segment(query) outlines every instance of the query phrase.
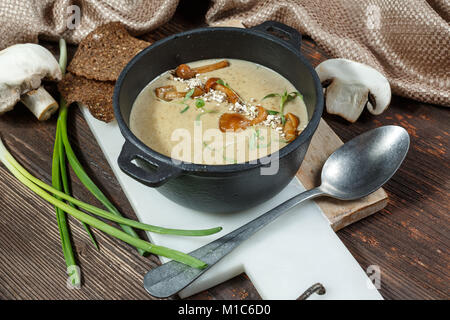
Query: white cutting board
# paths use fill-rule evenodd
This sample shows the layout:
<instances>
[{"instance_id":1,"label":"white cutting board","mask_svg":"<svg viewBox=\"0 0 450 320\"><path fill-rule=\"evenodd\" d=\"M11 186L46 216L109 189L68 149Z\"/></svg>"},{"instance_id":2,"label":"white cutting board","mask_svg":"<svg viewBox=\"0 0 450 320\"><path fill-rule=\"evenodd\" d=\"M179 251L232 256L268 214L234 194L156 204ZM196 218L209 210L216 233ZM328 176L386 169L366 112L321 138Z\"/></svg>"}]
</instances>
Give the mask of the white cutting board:
<instances>
[{"instance_id":1,"label":"white cutting board","mask_svg":"<svg viewBox=\"0 0 450 320\"><path fill-rule=\"evenodd\" d=\"M180 296L184 298L214 286L244 272L246 273L263 299L295 299L314 283L321 282L326 289L326 294L321 296L315 294L309 299L382 299L382 297L359 265L331 228L321 209L312 201L307 201L291 210L260 231L209 270L192 284L181 292ZM250 210L232 214L214 214L187 209L168 200L155 190L143 185L124 174L118 166L117 159L124 141L116 122L107 124L97 120L91 116L87 108L82 107L84 116L132 206L139 220L145 223L174 228L195 229L223 226L223 231L217 234L205 237L181 237L148 233L151 242L183 251L189 252L239 227L294 195L305 189L296 178L278 195L264 204ZM168 262L166 258L160 257L163 262Z\"/></svg>"}]
</instances>

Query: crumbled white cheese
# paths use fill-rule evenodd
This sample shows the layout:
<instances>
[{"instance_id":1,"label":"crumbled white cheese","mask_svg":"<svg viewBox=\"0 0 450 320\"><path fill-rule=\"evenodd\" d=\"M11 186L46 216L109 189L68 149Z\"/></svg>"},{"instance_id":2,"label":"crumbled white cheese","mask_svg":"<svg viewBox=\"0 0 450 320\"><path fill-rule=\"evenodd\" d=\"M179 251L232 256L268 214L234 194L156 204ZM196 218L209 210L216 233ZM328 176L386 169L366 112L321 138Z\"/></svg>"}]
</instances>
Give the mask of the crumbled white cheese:
<instances>
[{"instance_id":1,"label":"crumbled white cheese","mask_svg":"<svg viewBox=\"0 0 450 320\"><path fill-rule=\"evenodd\" d=\"M233 104L230 104L229 110L238 113L242 114L249 117L250 119L254 119L256 117L257 113L256 107L252 106L249 106L244 103L237 102Z\"/></svg>"},{"instance_id":2,"label":"crumbled white cheese","mask_svg":"<svg viewBox=\"0 0 450 320\"><path fill-rule=\"evenodd\" d=\"M262 122L263 124L264 125L272 128L277 130L278 126L279 128L281 124L282 123L281 118L279 115L268 115L266 119Z\"/></svg>"},{"instance_id":3,"label":"crumbled white cheese","mask_svg":"<svg viewBox=\"0 0 450 320\"><path fill-rule=\"evenodd\" d=\"M244 113L244 115L247 111L247 107L246 106L241 104L240 102L235 102L237 103L231 104L230 103L229 110L232 111L239 113Z\"/></svg>"},{"instance_id":4,"label":"crumbled white cheese","mask_svg":"<svg viewBox=\"0 0 450 320\"><path fill-rule=\"evenodd\" d=\"M203 86L202 80L200 78L198 73L195 78L187 79L186 80L179 77L173 77L173 80L179 82L180 82L186 85L186 89L192 89L196 87L200 87Z\"/></svg>"},{"instance_id":5,"label":"crumbled white cheese","mask_svg":"<svg viewBox=\"0 0 450 320\"><path fill-rule=\"evenodd\" d=\"M250 105L250 107L249 105L247 109L248 113L248 116L252 119L256 118L258 116L258 112L259 112L257 107L252 105Z\"/></svg>"},{"instance_id":6,"label":"crumbled white cheese","mask_svg":"<svg viewBox=\"0 0 450 320\"><path fill-rule=\"evenodd\" d=\"M221 103L225 101L226 99L226 94L220 91L209 89L211 90L201 96L201 98L205 100L206 101L214 101L218 103Z\"/></svg>"},{"instance_id":7,"label":"crumbled white cheese","mask_svg":"<svg viewBox=\"0 0 450 320\"><path fill-rule=\"evenodd\" d=\"M244 103L238 102L234 103L236 104L230 104L229 109L231 111L233 111L242 114L246 116L251 120L256 118L258 115L258 109L256 106L252 105L248 105Z\"/></svg>"},{"instance_id":8,"label":"crumbled white cheese","mask_svg":"<svg viewBox=\"0 0 450 320\"><path fill-rule=\"evenodd\" d=\"M202 79L197 78L193 78L186 81L188 82L186 83L189 89L196 88L194 87L199 87L203 86L203 84L201 80Z\"/></svg>"}]
</instances>

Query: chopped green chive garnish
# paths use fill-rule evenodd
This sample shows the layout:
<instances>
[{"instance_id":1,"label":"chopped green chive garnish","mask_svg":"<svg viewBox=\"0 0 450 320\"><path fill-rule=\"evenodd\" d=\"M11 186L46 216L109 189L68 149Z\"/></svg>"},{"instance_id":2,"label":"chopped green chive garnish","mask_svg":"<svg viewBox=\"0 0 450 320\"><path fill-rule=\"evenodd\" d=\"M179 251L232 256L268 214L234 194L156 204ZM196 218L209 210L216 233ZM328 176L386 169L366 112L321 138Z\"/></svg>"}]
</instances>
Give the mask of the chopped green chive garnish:
<instances>
[{"instance_id":1,"label":"chopped green chive garnish","mask_svg":"<svg viewBox=\"0 0 450 320\"><path fill-rule=\"evenodd\" d=\"M284 107L286 103L298 97L303 100L303 96L300 93L296 91L289 93L285 90L283 94L276 93L272 93L265 96L262 100L267 99L265 98L275 97L277 96L281 98L280 105L280 115L283 126L285 124ZM272 110L268 110L268 114L274 114L269 112L270 111Z\"/></svg>"},{"instance_id":2,"label":"chopped green chive garnish","mask_svg":"<svg viewBox=\"0 0 450 320\"><path fill-rule=\"evenodd\" d=\"M195 104L197 108L201 108L205 106L205 101L202 99L196 99L196 100Z\"/></svg>"},{"instance_id":3,"label":"chopped green chive garnish","mask_svg":"<svg viewBox=\"0 0 450 320\"><path fill-rule=\"evenodd\" d=\"M195 90L195 88L192 89L186 93L184 98L183 100L178 102L180 104L184 104L182 105L188 106L188 104L186 102L193 94Z\"/></svg>"},{"instance_id":4,"label":"chopped green chive garnish","mask_svg":"<svg viewBox=\"0 0 450 320\"><path fill-rule=\"evenodd\" d=\"M193 94L195 90L195 88L192 88L191 90L187 92L184 98L183 103L185 103Z\"/></svg>"},{"instance_id":5,"label":"chopped green chive garnish","mask_svg":"<svg viewBox=\"0 0 450 320\"><path fill-rule=\"evenodd\" d=\"M219 79L215 82L217 83L224 86L228 86L227 85L222 79Z\"/></svg>"},{"instance_id":6,"label":"chopped green chive garnish","mask_svg":"<svg viewBox=\"0 0 450 320\"><path fill-rule=\"evenodd\" d=\"M209 111L205 111L201 113L196 116L196 121L200 121L200 117L208 113L216 113L219 111L215 110L207 110Z\"/></svg>"}]
</instances>

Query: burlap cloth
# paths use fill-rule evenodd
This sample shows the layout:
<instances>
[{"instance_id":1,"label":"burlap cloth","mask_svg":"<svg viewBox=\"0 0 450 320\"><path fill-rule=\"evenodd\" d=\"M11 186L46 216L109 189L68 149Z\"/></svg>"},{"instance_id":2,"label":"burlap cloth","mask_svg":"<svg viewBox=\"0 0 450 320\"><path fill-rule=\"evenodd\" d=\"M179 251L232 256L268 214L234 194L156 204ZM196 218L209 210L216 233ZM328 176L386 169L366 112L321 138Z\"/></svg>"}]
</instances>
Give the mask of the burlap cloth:
<instances>
[{"instance_id":1,"label":"burlap cloth","mask_svg":"<svg viewBox=\"0 0 450 320\"><path fill-rule=\"evenodd\" d=\"M246 27L253 26L267 20L278 20L295 28L305 35L309 36L331 57L347 58L370 65L382 72L389 79L393 93L425 102L450 106L450 5L448 0L342 0L338 1L316 0L283 0L279 1L241 0L214 0L206 15L206 20L210 23L234 19L240 19ZM170 20L178 4L178 0L40 0L0 0L0 49L19 42L37 42L39 36L46 39L55 40L62 36L70 42L77 43L95 27L108 21L122 21L133 35L138 35L150 31ZM81 10L80 24L75 28L70 28L67 22L74 12L68 6L77 5Z\"/></svg>"}]
</instances>

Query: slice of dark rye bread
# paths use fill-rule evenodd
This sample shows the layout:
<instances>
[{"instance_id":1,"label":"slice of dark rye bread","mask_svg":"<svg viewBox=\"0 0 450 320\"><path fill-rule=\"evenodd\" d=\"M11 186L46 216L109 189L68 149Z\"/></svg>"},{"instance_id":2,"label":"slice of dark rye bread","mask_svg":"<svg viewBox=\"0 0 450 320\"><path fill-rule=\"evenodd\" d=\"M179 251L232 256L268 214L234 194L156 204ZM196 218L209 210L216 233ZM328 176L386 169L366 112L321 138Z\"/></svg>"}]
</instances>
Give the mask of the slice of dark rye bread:
<instances>
[{"instance_id":1,"label":"slice of dark rye bread","mask_svg":"<svg viewBox=\"0 0 450 320\"><path fill-rule=\"evenodd\" d=\"M67 69L67 70L76 75L91 79L103 81L116 81L121 71L132 58L138 53L151 44L135 38L131 36L120 22L112 22L99 26L90 33L81 41L75 54Z\"/></svg>"},{"instance_id":2,"label":"slice of dark rye bread","mask_svg":"<svg viewBox=\"0 0 450 320\"><path fill-rule=\"evenodd\" d=\"M124 26L119 22L111 22L98 27L90 33L81 41L75 54L67 69L69 71L58 85L59 90L68 103L76 102L80 102L86 105L94 117L102 121L107 122L114 120L114 115L112 101L113 92L115 83L121 71L132 58L143 49L150 45L150 43L137 39L129 35Z\"/></svg>"},{"instance_id":3,"label":"slice of dark rye bread","mask_svg":"<svg viewBox=\"0 0 450 320\"><path fill-rule=\"evenodd\" d=\"M63 79L58 84L58 89L61 94L66 100L68 104L75 102L81 102L89 108L91 114L97 119L106 122L111 122L114 118L114 113L112 103L112 99L114 88L114 82L110 81L98 81L74 75L71 73L67 73Z\"/></svg>"}]
</instances>

